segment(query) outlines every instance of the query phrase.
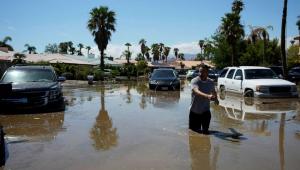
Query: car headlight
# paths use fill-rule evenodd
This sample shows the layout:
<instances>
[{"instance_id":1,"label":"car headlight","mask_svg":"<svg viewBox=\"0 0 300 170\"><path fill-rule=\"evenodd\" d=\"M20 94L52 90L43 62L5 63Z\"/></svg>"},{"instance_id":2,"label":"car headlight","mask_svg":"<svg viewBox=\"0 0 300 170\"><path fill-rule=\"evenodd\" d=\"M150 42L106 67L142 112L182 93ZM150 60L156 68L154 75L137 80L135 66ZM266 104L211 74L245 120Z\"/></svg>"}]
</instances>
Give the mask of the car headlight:
<instances>
[{"instance_id":1,"label":"car headlight","mask_svg":"<svg viewBox=\"0 0 300 170\"><path fill-rule=\"evenodd\" d=\"M292 85L291 88L291 92L297 92L297 86L296 85Z\"/></svg>"},{"instance_id":2,"label":"car headlight","mask_svg":"<svg viewBox=\"0 0 300 170\"><path fill-rule=\"evenodd\" d=\"M256 86L256 91L264 93L268 93L269 89L269 87L267 86Z\"/></svg>"},{"instance_id":3,"label":"car headlight","mask_svg":"<svg viewBox=\"0 0 300 170\"><path fill-rule=\"evenodd\" d=\"M151 79L150 84L157 84L157 81L156 80L152 80Z\"/></svg>"},{"instance_id":4,"label":"car headlight","mask_svg":"<svg viewBox=\"0 0 300 170\"><path fill-rule=\"evenodd\" d=\"M60 93L60 86L58 85L54 85L56 86L51 87L49 93L49 99L51 100L52 99L56 99L58 95L59 97Z\"/></svg>"}]
</instances>

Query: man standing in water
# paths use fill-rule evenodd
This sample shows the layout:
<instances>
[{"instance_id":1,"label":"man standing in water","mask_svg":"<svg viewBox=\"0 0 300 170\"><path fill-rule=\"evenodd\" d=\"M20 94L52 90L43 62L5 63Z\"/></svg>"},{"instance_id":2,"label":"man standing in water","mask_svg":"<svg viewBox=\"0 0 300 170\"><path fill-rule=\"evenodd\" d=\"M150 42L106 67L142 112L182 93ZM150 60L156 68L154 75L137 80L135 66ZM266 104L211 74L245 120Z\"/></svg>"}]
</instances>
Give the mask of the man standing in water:
<instances>
[{"instance_id":1,"label":"man standing in water","mask_svg":"<svg viewBox=\"0 0 300 170\"><path fill-rule=\"evenodd\" d=\"M209 134L209 131L208 131L211 118L210 107L210 101L213 100L217 103L218 103L218 101L214 85L214 82L210 79L208 77L208 71L209 67L206 65L201 65L199 71L199 76L195 77L191 82L192 92L192 98L190 110L189 121L189 127L191 130L205 134Z\"/></svg>"}]
</instances>

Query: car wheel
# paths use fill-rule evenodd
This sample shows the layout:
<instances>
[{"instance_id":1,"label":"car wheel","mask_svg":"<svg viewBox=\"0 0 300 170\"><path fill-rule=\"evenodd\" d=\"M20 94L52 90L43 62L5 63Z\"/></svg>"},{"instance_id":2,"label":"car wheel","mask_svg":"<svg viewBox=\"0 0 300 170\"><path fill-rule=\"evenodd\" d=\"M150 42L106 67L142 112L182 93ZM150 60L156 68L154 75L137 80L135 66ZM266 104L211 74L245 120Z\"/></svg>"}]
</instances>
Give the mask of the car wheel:
<instances>
[{"instance_id":1,"label":"car wheel","mask_svg":"<svg viewBox=\"0 0 300 170\"><path fill-rule=\"evenodd\" d=\"M245 91L244 96L245 97L254 97L254 93L253 90L248 89L248 90Z\"/></svg>"}]
</instances>

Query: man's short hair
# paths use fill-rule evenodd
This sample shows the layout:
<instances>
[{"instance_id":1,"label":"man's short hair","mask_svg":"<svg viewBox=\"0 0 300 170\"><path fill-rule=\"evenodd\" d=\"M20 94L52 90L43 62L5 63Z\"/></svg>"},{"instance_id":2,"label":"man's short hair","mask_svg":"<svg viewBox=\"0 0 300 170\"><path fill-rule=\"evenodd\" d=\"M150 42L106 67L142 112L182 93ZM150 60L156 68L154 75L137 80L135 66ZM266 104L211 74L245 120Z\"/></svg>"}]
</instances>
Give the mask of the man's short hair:
<instances>
[{"instance_id":1,"label":"man's short hair","mask_svg":"<svg viewBox=\"0 0 300 170\"><path fill-rule=\"evenodd\" d=\"M199 70L200 70L204 69L208 71L210 67L209 66L205 64L201 64L199 68Z\"/></svg>"}]
</instances>

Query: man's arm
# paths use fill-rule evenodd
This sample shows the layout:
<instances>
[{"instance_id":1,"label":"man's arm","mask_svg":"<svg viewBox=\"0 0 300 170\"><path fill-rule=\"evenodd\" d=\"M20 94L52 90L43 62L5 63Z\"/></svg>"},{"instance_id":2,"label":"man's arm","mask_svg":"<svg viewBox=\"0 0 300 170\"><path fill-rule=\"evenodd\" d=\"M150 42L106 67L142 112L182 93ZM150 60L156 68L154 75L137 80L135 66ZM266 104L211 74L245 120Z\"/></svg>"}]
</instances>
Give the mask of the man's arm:
<instances>
[{"instance_id":1,"label":"man's arm","mask_svg":"<svg viewBox=\"0 0 300 170\"><path fill-rule=\"evenodd\" d=\"M207 94L201 91L196 87L195 86L192 90L195 94L201 97L205 98L209 100L213 99L213 95L211 94Z\"/></svg>"}]
</instances>

